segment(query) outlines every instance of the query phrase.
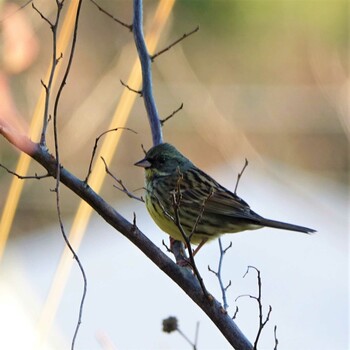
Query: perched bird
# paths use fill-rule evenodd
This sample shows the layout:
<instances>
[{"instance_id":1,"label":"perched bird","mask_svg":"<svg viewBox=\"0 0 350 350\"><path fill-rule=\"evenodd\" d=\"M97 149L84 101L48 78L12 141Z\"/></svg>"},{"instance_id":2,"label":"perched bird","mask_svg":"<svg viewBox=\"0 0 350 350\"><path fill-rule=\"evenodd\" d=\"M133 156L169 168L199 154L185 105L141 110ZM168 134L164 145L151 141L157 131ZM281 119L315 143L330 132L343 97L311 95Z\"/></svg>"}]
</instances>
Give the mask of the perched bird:
<instances>
[{"instance_id":1,"label":"perched bird","mask_svg":"<svg viewBox=\"0 0 350 350\"><path fill-rule=\"evenodd\" d=\"M190 239L191 244L199 245L197 251L207 241L216 238L225 233L234 233L246 230L252 230L264 227L269 227L312 234L315 230L302 226L266 219L251 210L248 204L234 193L223 187L211 177L197 167L173 146L167 143L163 143L151 148L146 154L144 158L134 165L145 168L145 176L146 192L145 196L146 206L151 216L158 226L176 240L184 241L183 236L176 221L176 212L183 230Z\"/></svg>"}]
</instances>

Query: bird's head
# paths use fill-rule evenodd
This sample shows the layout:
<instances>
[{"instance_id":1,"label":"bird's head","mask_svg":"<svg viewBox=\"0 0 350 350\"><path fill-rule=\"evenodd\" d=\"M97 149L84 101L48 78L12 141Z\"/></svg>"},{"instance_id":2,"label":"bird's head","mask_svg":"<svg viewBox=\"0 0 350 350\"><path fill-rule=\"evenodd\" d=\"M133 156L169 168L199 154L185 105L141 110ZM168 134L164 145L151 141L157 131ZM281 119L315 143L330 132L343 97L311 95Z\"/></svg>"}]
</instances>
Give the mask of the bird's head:
<instances>
[{"instance_id":1,"label":"bird's head","mask_svg":"<svg viewBox=\"0 0 350 350\"><path fill-rule=\"evenodd\" d=\"M153 147L148 151L143 159L135 163L135 165L145 168L146 174L147 177L158 176L166 176L171 175L178 171L183 172L193 164L185 157L173 146L167 143L163 143Z\"/></svg>"}]
</instances>

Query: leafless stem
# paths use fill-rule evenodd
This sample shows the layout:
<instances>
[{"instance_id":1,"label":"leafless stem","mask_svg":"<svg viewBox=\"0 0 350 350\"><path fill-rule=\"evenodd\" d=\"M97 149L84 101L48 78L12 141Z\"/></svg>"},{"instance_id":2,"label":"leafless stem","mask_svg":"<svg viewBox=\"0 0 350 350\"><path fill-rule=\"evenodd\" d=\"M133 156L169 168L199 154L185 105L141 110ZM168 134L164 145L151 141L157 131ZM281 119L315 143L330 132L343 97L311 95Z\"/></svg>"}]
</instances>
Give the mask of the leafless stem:
<instances>
[{"instance_id":1,"label":"leafless stem","mask_svg":"<svg viewBox=\"0 0 350 350\"><path fill-rule=\"evenodd\" d=\"M58 12L56 18L55 23L53 23L38 9L35 5L33 1L32 6L32 8L36 11L45 22L50 26L51 30L53 30L53 29L58 22L59 15Z\"/></svg>"},{"instance_id":2,"label":"leafless stem","mask_svg":"<svg viewBox=\"0 0 350 350\"><path fill-rule=\"evenodd\" d=\"M5 166L0 163L0 167L7 171L8 173L13 175L17 177L17 178L22 180L31 179L35 179L39 180L45 178L51 177L51 175L47 173L48 174L42 175L38 175L35 173L34 175L30 176L24 176L20 175L15 172L12 171Z\"/></svg>"},{"instance_id":3,"label":"leafless stem","mask_svg":"<svg viewBox=\"0 0 350 350\"><path fill-rule=\"evenodd\" d=\"M88 181L92 171L92 166L93 162L96 152L98 145L98 143L101 138L102 137L108 133L115 131L122 130L127 130L137 134L137 132L129 128L121 127L118 128L116 128L105 131L98 136L95 140L95 143L93 148L89 166L88 170L87 175L84 181L85 181L86 185Z\"/></svg>"},{"instance_id":4,"label":"leafless stem","mask_svg":"<svg viewBox=\"0 0 350 350\"><path fill-rule=\"evenodd\" d=\"M73 255L74 259L76 260L82 275L84 287L80 304L78 319L74 334L72 339L71 348L73 350L81 323L83 310L87 289L87 278L83 267L68 238L64 229L63 222L61 217L60 202L60 193L61 171L58 132L57 124L58 116L58 108L60 97L67 80L73 60L75 51L78 28L79 18L82 0L79 1L75 18L75 23L71 48L69 57L67 67L57 93L54 105L53 120L54 143L56 163L56 185L55 189L56 195L56 203L57 213L62 235L67 246ZM55 32L58 25L59 13L61 12L64 0L56 0L57 8L57 12L55 28ZM55 52L52 65L57 64L56 53L56 48L53 50ZM40 144L45 146L45 132ZM53 44L56 47L56 37L54 35Z\"/></svg>"},{"instance_id":5,"label":"leafless stem","mask_svg":"<svg viewBox=\"0 0 350 350\"><path fill-rule=\"evenodd\" d=\"M48 81L47 85L41 79L41 82L45 90L45 100L43 120L43 124L40 141L40 146L46 147L46 133L49 120L50 120L49 113L50 102L52 85L57 66L59 62L62 57L62 53L57 57L57 31L60 19L61 12L63 7L63 2L59 1L56 1L57 8L56 13L56 17L53 23L32 3L33 9L39 14L42 19L48 23L52 32L52 51L51 68Z\"/></svg>"},{"instance_id":6,"label":"leafless stem","mask_svg":"<svg viewBox=\"0 0 350 350\"><path fill-rule=\"evenodd\" d=\"M245 159L245 163L240 173L238 174L235 187L234 193L235 195L237 194L237 190L239 183L240 180L245 170L248 165L248 161L249 160Z\"/></svg>"},{"instance_id":7,"label":"leafless stem","mask_svg":"<svg viewBox=\"0 0 350 350\"><path fill-rule=\"evenodd\" d=\"M193 350L196 350L196 344L191 341L180 329L181 328L177 328L176 330L186 341L186 342L192 346Z\"/></svg>"},{"instance_id":8,"label":"leafless stem","mask_svg":"<svg viewBox=\"0 0 350 350\"><path fill-rule=\"evenodd\" d=\"M198 340L199 332L199 328L200 324L199 321L197 321L196 326L195 337L194 346L194 350L198 349L197 348Z\"/></svg>"},{"instance_id":9,"label":"leafless stem","mask_svg":"<svg viewBox=\"0 0 350 350\"><path fill-rule=\"evenodd\" d=\"M121 80L120 79L121 84L125 87L130 91L140 95L141 98L143 95L143 94L142 90L136 90L132 88Z\"/></svg>"},{"instance_id":10,"label":"leafless stem","mask_svg":"<svg viewBox=\"0 0 350 350\"><path fill-rule=\"evenodd\" d=\"M271 304L270 306L269 304L269 309L265 318L265 320L263 316L262 294L262 284L260 271L255 267L253 266L248 266L247 270L243 277L243 278L249 273L250 269L254 269L257 273L258 294L257 296L249 295L250 294L245 295L241 295L236 298L236 302L239 298L244 297L248 297L252 299L256 300L257 304L258 304L259 316L259 325L255 341L254 340L253 350L257 350L258 343L263 329L269 320L272 310ZM275 340L276 342L276 337Z\"/></svg>"},{"instance_id":11,"label":"leafless stem","mask_svg":"<svg viewBox=\"0 0 350 350\"><path fill-rule=\"evenodd\" d=\"M119 24L129 29L130 32L132 32L133 28L133 26L122 21L115 17L107 11L104 9L93 0L90 0L98 9L100 11L106 15Z\"/></svg>"},{"instance_id":12,"label":"leafless stem","mask_svg":"<svg viewBox=\"0 0 350 350\"><path fill-rule=\"evenodd\" d=\"M102 156L101 158L105 166L105 169L108 175L110 175L120 186L112 185L120 191L124 193L130 198L135 199L139 201L144 202L144 198L140 197L134 195L126 188L121 179L119 179L111 173L104 158Z\"/></svg>"},{"instance_id":13,"label":"leafless stem","mask_svg":"<svg viewBox=\"0 0 350 350\"><path fill-rule=\"evenodd\" d=\"M87 279L85 271L83 266L79 258L71 244L65 231L63 221L61 216L60 201L60 194L59 183L61 182L56 182L56 190L55 188L56 196L56 206L59 223L61 232L65 242L68 248L72 254L78 265L83 279L83 291L79 307L79 312L78 319L72 340L71 346L71 350L73 350L75 346L75 343L78 333L82 320L82 316L83 312L84 304L87 292ZM60 176L58 172L56 181L60 181Z\"/></svg>"},{"instance_id":14,"label":"leafless stem","mask_svg":"<svg viewBox=\"0 0 350 350\"><path fill-rule=\"evenodd\" d=\"M194 273L197 278L203 292L206 297L210 300L212 299L205 286L203 280L195 263L193 253L191 246L191 239L190 241L191 235L188 237L182 226L179 213L180 209L181 201L181 195L180 186L182 179L182 175L179 170L179 175L177 183L176 188L172 193L172 198L174 213L174 222L178 228L185 242L187 249L189 257L189 262ZM194 232L196 225L196 223L192 231Z\"/></svg>"},{"instance_id":15,"label":"leafless stem","mask_svg":"<svg viewBox=\"0 0 350 350\"><path fill-rule=\"evenodd\" d=\"M141 147L145 155L146 155L147 151L145 149L143 144L141 144Z\"/></svg>"},{"instance_id":16,"label":"leafless stem","mask_svg":"<svg viewBox=\"0 0 350 350\"><path fill-rule=\"evenodd\" d=\"M160 120L161 126L164 126L165 122L169 120L170 119L183 108L183 103L181 103L180 107L173 111L170 115L165 118Z\"/></svg>"},{"instance_id":17,"label":"leafless stem","mask_svg":"<svg viewBox=\"0 0 350 350\"><path fill-rule=\"evenodd\" d=\"M239 311L239 309L237 305L234 313L232 317L233 320L236 318Z\"/></svg>"},{"instance_id":18,"label":"leafless stem","mask_svg":"<svg viewBox=\"0 0 350 350\"><path fill-rule=\"evenodd\" d=\"M169 247L165 242L163 238L162 243L162 244L165 248L167 252L172 253L172 251Z\"/></svg>"},{"instance_id":19,"label":"leafless stem","mask_svg":"<svg viewBox=\"0 0 350 350\"><path fill-rule=\"evenodd\" d=\"M221 238L218 239L219 245L220 255L219 260L218 267L217 271L212 270L208 264L208 270L214 274L218 279L221 291L222 292L223 306L224 309L227 310L229 306L227 302L227 298L226 293L227 289L231 286L231 279L229 282L226 286L224 286L222 278L222 267L223 259L225 254L232 246L232 242L230 242L229 246L224 249L222 245Z\"/></svg>"},{"instance_id":20,"label":"leafless stem","mask_svg":"<svg viewBox=\"0 0 350 350\"><path fill-rule=\"evenodd\" d=\"M191 241L193 235L196 231L199 223L202 218L205 208L206 205L208 200L211 198L215 191L214 188L211 188L210 192L203 202L199 213L197 217L194 225L189 236L189 240Z\"/></svg>"},{"instance_id":21,"label":"leafless stem","mask_svg":"<svg viewBox=\"0 0 350 350\"><path fill-rule=\"evenodd\" d=\"M156 58L170 49L183 40L195 33L199 30L199 26L198 25L195 29L187 33L183 34L183 36L172 43L165 48L159 51L150 57L152 62L153 62L155 58Z\"/></svg>"},{"instance_id":22,"label":"leafless stem","mask_svg":"<svg viewBox=\"0 0 350 350\"><path fill-rule=\"evenodd\" d=\"M277 337L277 327L275 324L274 329L274 335L275 343L274 350L277 350L278 348L278 342L279 344Z\"/></svg>"}]
</instances>

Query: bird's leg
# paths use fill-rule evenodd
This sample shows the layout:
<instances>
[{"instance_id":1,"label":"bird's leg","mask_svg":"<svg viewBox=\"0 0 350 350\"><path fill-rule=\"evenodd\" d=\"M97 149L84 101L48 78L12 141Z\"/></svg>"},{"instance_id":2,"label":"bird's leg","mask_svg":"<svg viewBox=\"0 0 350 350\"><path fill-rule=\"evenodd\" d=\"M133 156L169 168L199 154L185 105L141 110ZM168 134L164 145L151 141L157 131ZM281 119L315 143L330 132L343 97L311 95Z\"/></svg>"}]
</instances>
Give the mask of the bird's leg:
<instances>
[{"instance_id":1,"label":"bird's leg","mask_svg":"<svg viewBox=\"0 0 350 350\"><path fill-rule=\"evenodd\" d=\"M196 255L201 248L208 240L207 238L204 238L196 248L193 252L193 257Z\"/></svg>"},{"instance_id":2,"label":"bird's leg","mask_svg":"<svg viewBox=\"0 0 350 350\"><path fill-rule=\"evenodd\" d=\"M170 236L170 249L174 255L175 259L177 264L181 266L188 266L189 264L188 259L185 248L183 244L183 242L176 240Z\"/></svg>"}]
</instances>

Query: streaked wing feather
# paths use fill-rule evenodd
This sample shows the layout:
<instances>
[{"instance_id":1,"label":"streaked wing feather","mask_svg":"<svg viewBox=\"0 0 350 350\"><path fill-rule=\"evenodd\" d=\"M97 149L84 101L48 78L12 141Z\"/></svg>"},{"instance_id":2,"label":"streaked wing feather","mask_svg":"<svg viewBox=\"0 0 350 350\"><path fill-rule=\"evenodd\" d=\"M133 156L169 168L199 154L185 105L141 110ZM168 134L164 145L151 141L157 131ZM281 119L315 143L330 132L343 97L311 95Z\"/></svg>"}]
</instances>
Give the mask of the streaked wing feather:
<instances>
[{"instance_id":1,"label":"streaked wing feather","mask_svg":"<svg viewBox=\"0 0 350 350\"><path fill-rule=\"evenodd\" d=\"M191 184L191 186L184 188L180 185L181 191L182 203L186 206L198 206L199 211L204 204L204 215L210 215L223 216L242 219L255 220L259 220L260 216L253 212L245 201L219 184L213 179L199 169L195 169L196 173L199 173L202 181L191 181L193 171L189 171L184 174L183 183Z\"/></svg>"}]
</instances>

